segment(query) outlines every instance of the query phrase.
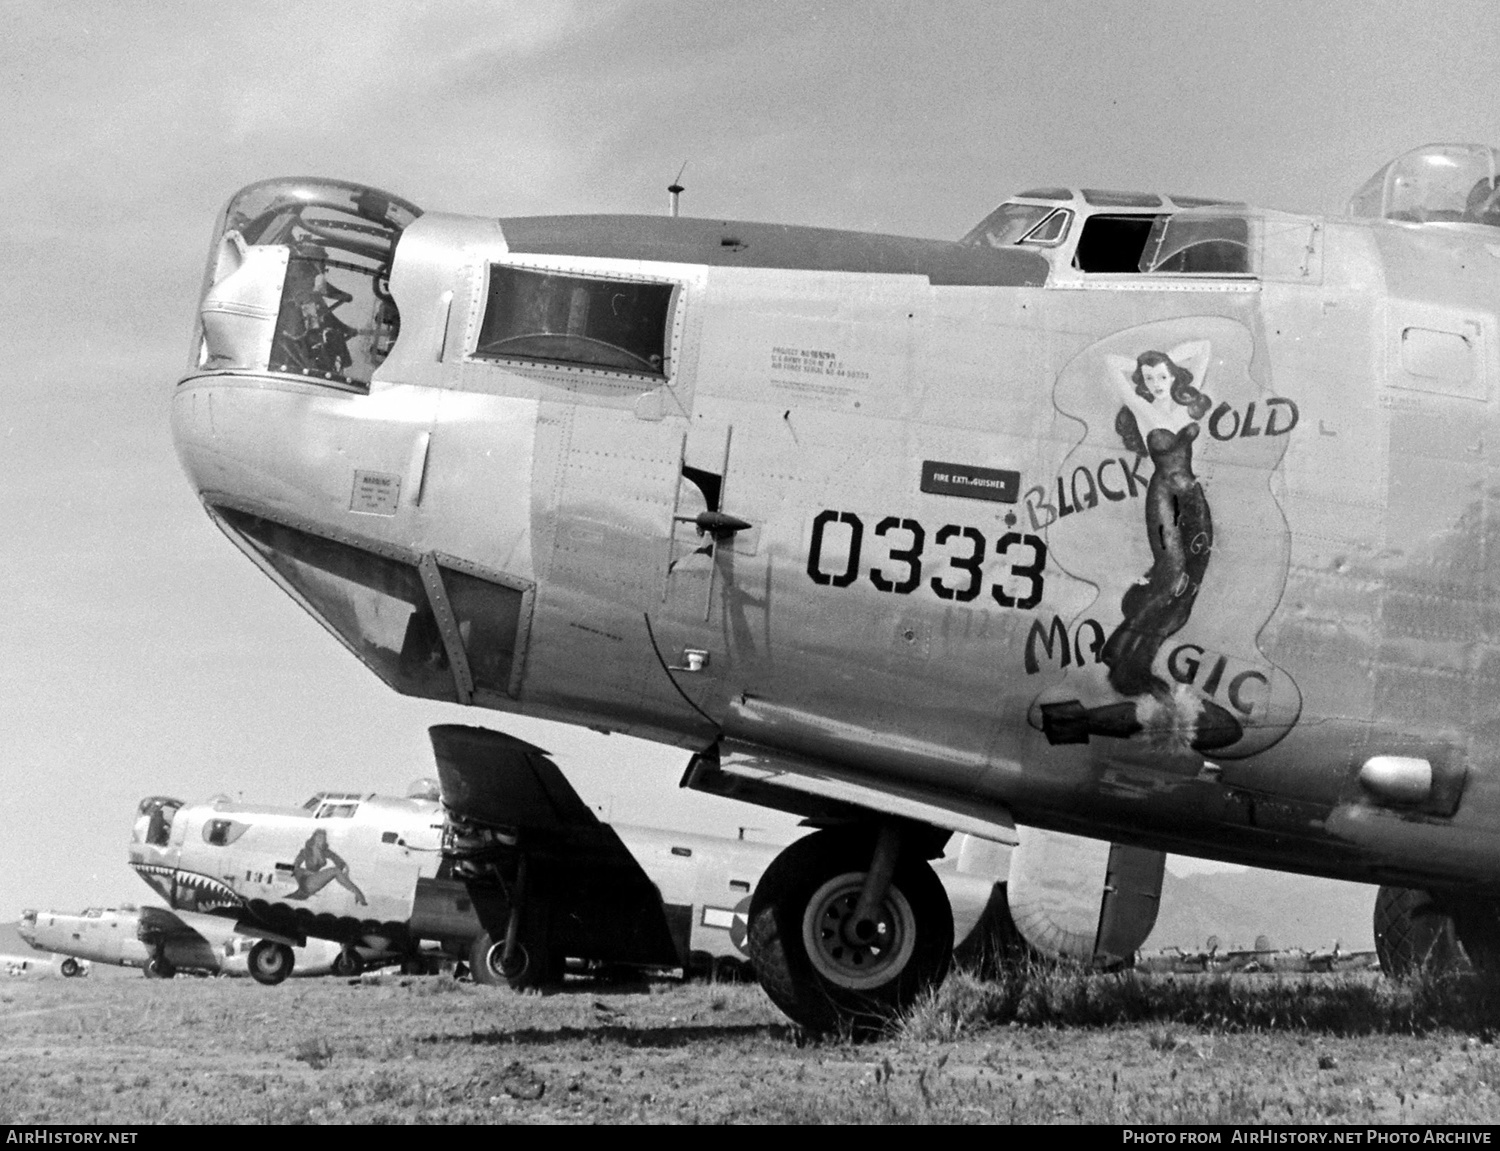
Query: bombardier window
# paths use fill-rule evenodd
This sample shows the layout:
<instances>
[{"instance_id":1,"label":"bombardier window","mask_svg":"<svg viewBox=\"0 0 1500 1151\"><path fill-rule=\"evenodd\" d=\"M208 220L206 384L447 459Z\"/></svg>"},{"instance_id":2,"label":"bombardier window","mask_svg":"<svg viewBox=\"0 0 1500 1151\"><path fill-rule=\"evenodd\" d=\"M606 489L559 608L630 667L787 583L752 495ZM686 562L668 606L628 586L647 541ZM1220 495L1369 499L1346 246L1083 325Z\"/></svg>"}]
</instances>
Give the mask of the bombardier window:
<instances>
[{"instance_id":1,"label":"bombardier window","mask_svg":"<svg viewBox=\"0 0 1500 1151\"><path fill-rule=\"evenodd\" d=\"M619 371L663 377L667 374L669 320L673 285L668 283L583 277L491 264L488 300L474 355Z\"/></svg>"},{"instance_id":2,"label":"bombardier window","mask_svg":"<svg viewBox=\"0 0 1500 1151\"><path fill-rule=\"evenodd\" d=\"M305 606L383 680L405 694L448 700L455 699L455 684L439 628L415 565L301 531L254 515L222 507L215 509L227 528L246 543L253 553L295 592Z\"/></svg>"},{"instance_id":3,"label":"bombardier window","mask_svg":"<svg viewBox=\"0 0 1500 1151\"><path fill-rule=\"evenodd\" d=\"M175 815L181 806L181 802L163 797L149 797L141 802L139 809L141 815L145 816L144 842L153 846L167 846ZM140 829L140 820L136 826Z\"/></svg>"},{"instance_id":4,"label":"bombardier window","mask_svg":"<svg viewBox=\"0 0 1500 1151\"><path fill-rule=\"evenodd\" d=\"M443 566L441 576L461 638L475 689L505 695L510 695L523 597L522 592Z\"/></svg>"}]
</instances>

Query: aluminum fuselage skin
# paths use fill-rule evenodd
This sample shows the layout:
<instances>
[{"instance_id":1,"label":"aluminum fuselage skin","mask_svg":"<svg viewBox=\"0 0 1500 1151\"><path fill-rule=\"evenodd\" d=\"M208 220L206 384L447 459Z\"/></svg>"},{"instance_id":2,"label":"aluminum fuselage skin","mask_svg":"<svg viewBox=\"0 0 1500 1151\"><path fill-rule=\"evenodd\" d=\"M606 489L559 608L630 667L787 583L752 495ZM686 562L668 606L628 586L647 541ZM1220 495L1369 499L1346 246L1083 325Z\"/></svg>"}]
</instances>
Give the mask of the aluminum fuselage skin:
<instances>
[{"instance_id":1,"label":"aluminum fuselage skin","mask_svg":"<svg viewBox=\"0 0 1500 1151\"><path fill-rule=\"evenodd\" d=\"M406 561L448 556L528 590L512 689L471 695L464 702L663 741L696 753L720 739L826 765L866 784L994 810L1027 824L1224 860L1373 882L1500 887L1500 615L1494 607L1499 574L1500 231L1288 217L1307 258L1264 276L1109 276L1000 286L918 271L756 265L756 243L695 221L654 221L652 234L682 241L628 244L632 220L486 220L429 213L405 229L390 277L401 333L366 393L268 372L190 370L173 395L173 430L184 467L203 500ZM474 356L491 265L507 265L674 284L665 379ZM1115 416L1130 405L1127 370L1152 349L1196 361L1204 408L1189 468L1121 439ZM1187 699L1185 716L1131 734L1102 720L1082 737L1048 727L1048 707L1101 716L1135 701L1104 651L1126 622L1133 586L1186 621L1156 625L1158 648L1132 658L1164 707ZM1372 755L1425 757L1447 790L1437 803L1400 805L1367 792L1358 771ZM1166 497L1199 507L1198 556L1160 596ZM690 520L707 502L684 468L718 474L722 511L750 524L705 553ZM954 491L995 471L1015 476L1008 501ZM361 475L392 477L400 494L379 507L357 498ZM1235 721L1210 738L1194 717L1223 713Z\"/></svg>"}]
</instances>

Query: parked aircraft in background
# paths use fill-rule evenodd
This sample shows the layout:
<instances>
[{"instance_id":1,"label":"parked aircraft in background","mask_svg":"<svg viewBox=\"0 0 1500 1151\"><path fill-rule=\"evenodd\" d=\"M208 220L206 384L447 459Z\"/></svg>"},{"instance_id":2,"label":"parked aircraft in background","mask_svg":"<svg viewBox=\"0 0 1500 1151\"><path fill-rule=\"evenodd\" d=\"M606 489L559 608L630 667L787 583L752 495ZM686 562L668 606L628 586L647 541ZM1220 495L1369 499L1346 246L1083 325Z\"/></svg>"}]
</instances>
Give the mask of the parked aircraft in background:
<instances>
[{"instance_id":1,"label":"parked aircraft in background","mask_svg":"<svg viewBox=\"0 0 1500 1151\"><path fill-rule=\"evenodd\" d=\"M9 976L21 976L56 972L66 978L70 978L87 975L90 969L90 962L67 955L60 960L42 959L34 955L0 954L0 970Z\"/></svg>"},{"instance_id":2,"label":"parked aircraft in background","mask_svg":"<svg viewBox=\"0 0 1500 1151\"><path fill-rule=\"evenodd\" d=\"M1051 831L1107 840L1064 942L1109 963L1155 910L1163 850L1425 891L1472 955L1500 959L1500 617L1489 609L1500 575L1494 528L1500 453L1500 152L1478 145L1432 145L1392 160L1332 219L1138 192L1043 188L1009 199L958 243L749 223L645 217L471 218L432 213L373 188L331 180L267 180L232 197L210 254L192 360L173 397L173 429L182 462L212 519L243 552L395 691L652 737L692 753L684 785L800 813L817 827L768 867L749 906L749 946L762 984L789 1016L819 1029L897 1009L948 969L952 919L931 861L955 831L1015 845L1013 897L1045 884Z\"/></svg>"},{"instance_id":3,"label":"parked aircraft in background","mask_svg":"<svg viewBox=\"0 0 1500 1151\"><path fill-rule=\"evenodd\" d=\"M525 982L557 979L569 957L599 963L740 970L748 959L748 918L754 890L784 846L604 822L583 802L545 751L515 737L478 727L440 724L430 729L449 827L445 850L454 876L465 882L482 929L469 958L478 978ZM993 947L1008 927L1002 911L1006 853L969 836L938 867L951 914L954 939L978 954Z\"/></svg>"},{"instance_id":4,"label":"parked aircraft in background","mask_svg":"<svg viewBox=\"0 0 1500 1151\"><path fill-rule=\"evenodd\" d=\"M422 938L466 942L473 933L457 904L462 888L436 878L441 858L442 816L434 785L421 780L407 798L320 791L298 809L245 805L220 797L194 805L166 796L150 796L139 803L129 851L130 864L141 878L175 910L231 918L238 932L257 938L251 972L261 983L278 984L295 970L295 948L312 938L339 944L333 965L337 975L355 975L369 963L399 961L416 971L424 967L418 944Z\"/></svg>"},{"instance_id":5,"label":"parked aircraft in background","mask_svg":"<svg viewBox=\"0 0 1500 1151\"><path fill-rule=\"evenodd\" d=\"M422 780L405 799L350 792L320 792L299 809L245 805L222 798L195 805L156 795L140 802L130 848L130 863L145 882L176 908L230 918L239 932L258 937L250 970L262 982L277 982L295 969L291 948L304 939L321 938L344 945L333 966L339 974L354 974L370 962L400 960L419 968L424 940L469 963L477 980L522 986L560 979L565 961L726 972L747 962L746 923L751 892L781 846L603 822L577 794L545 751L511 737L477 728L442 726L431 729L443 789ZM959 941L991 928L987 914L1006 859L976 843L946 863L944 881Z\"/></svg>"},{"instance_id":6,"label":"parked aircraft in background","mask_svg":"<svg viewBox=\"0 0 1500 1151\"><path fill-rule=\"evenodd\" d=\"M258 940L237 933L221 918L150 907L112 909L91 908L79 914L25 910L16 930L35 949L64 956L57 969L68 977L86 971L87 961L141 968L148 978L170 978L179 971L235 975L256 974ZM329 974L340 951L336 946L315 940L297 951L299 973L309 975Z\"/></svg>"}]
</instances>

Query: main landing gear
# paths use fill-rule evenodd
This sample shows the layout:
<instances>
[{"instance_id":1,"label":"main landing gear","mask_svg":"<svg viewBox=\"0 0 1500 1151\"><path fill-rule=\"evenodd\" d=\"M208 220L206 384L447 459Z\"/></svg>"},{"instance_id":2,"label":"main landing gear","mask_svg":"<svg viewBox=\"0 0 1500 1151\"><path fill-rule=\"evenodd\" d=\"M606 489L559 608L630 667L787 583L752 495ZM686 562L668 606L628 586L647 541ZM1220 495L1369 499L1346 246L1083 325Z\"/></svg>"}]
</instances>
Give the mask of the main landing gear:
<instances>
[{"instance_id":1,"label":"main landing gear","mask_svg":"<svg viewBox=\"0 0 1500 1151\"><path fill-rule=\"evenodd\" d=\"M887 826L881 829L826 829L792 844L774 860L757 885L749 911L749 945L756 974L771 999L793 1020L814 1031L877 1030L947 974L953 946L952 914L946 892L918 848L919 833Z\"/></svg>"},{"instance_id":2,"label":"main landing gear","mask_svg":"<svg viewBox=\"0 0 1500 1151\"><path fill-rule=\"evenodd\" d=\"M1384 886L1378 892L1374 910L1374 934L1381 970L1389 977L1399 979L1422 973L1437 973L1461 968L1465 962L1481 975L1492 980L1500 978L1500 904L1493 900L1466 895Z\"/></svg>"},{"instance_id":3,"label":"main landing gear","mask_svg":"<svg viewBox=\"0 0 1500 1151\"><path fill-rule=\"evenodd\" d=\"M516 990L560 984L564 976L564 963L547 948L516 941L507 960L505 941L495 941L486 931L472 941L469 952L469 965L472 979L478 983L494 985L505 984Z\"/></svg>"},{"instance_id":4,"label":"main landing gear","mask_svg":"<svg viewBox=\"0 0 1500 1151\"><path fill-rule=\"evenodd\" d=\"M176 968L161 955L157 954L148 959L144 967L144 976L149 979L170 979L176 975Z\"/></svg>"},{"instance_id":5,"label":"main landing gear","mask_svg":"<svg viewBox=\"0 0 1500 1151\"><path fill-rule=\"evenodd\" d=\"M257 982L268 985L280 984L291 974L294 963L294 954L288 945L262 938L252 946L248 956L248 967L251 975Z\"/></svg>"},{"instance_id":6,"label":"main landing gear","mask_svg":"<svg viewBox=\"0 0 1500 1151\"><path fill-rule=\"evenodd\" d=\"M335 976L349 978L359 976L364 969L364 962L352 945L342 948L331 964L331 971Z\"/></svg>"},{"instance_id":7,"label":"main landing gear","mask_svg":"<svg viewBox=\"0 0 1500 1151\"><path fill-rule=\"evenodd\" d=\"M477 852L470 860L470 869L484 876L503 892L509 906L504 933L498 939L487 930L471 941L468 956L471 977L475 983L494 985L505 984L516 990L562 984L565 971L565 958L549 943L547 925L548 916L545 901L528 902L530 860L526 854L518 852L511 878L507 882L498 860L485 860Z\"/></svg>"}]
</instances>

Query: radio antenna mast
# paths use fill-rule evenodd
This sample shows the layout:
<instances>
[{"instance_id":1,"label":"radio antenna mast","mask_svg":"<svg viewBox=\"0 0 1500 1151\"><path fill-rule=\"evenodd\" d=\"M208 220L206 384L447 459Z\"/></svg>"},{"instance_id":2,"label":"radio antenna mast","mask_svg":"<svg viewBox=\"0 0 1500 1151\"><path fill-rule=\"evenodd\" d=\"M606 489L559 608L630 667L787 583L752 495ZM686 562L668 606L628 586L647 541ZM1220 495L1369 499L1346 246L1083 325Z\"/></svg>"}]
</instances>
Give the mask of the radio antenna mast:
<instances>
[{"instance_id":1,"label":"radio antenna mast","mask_svg":"<svg viewBox=\"0 0 1500 1151\"><path fill-rule=\"evenodd\" d=\"M686 189L679 183L687 165L687 160L682 166L673 182L668 186L669 198L669 215L676 218L679 214L679 196Z\"/></svg>"}]
</instances>

